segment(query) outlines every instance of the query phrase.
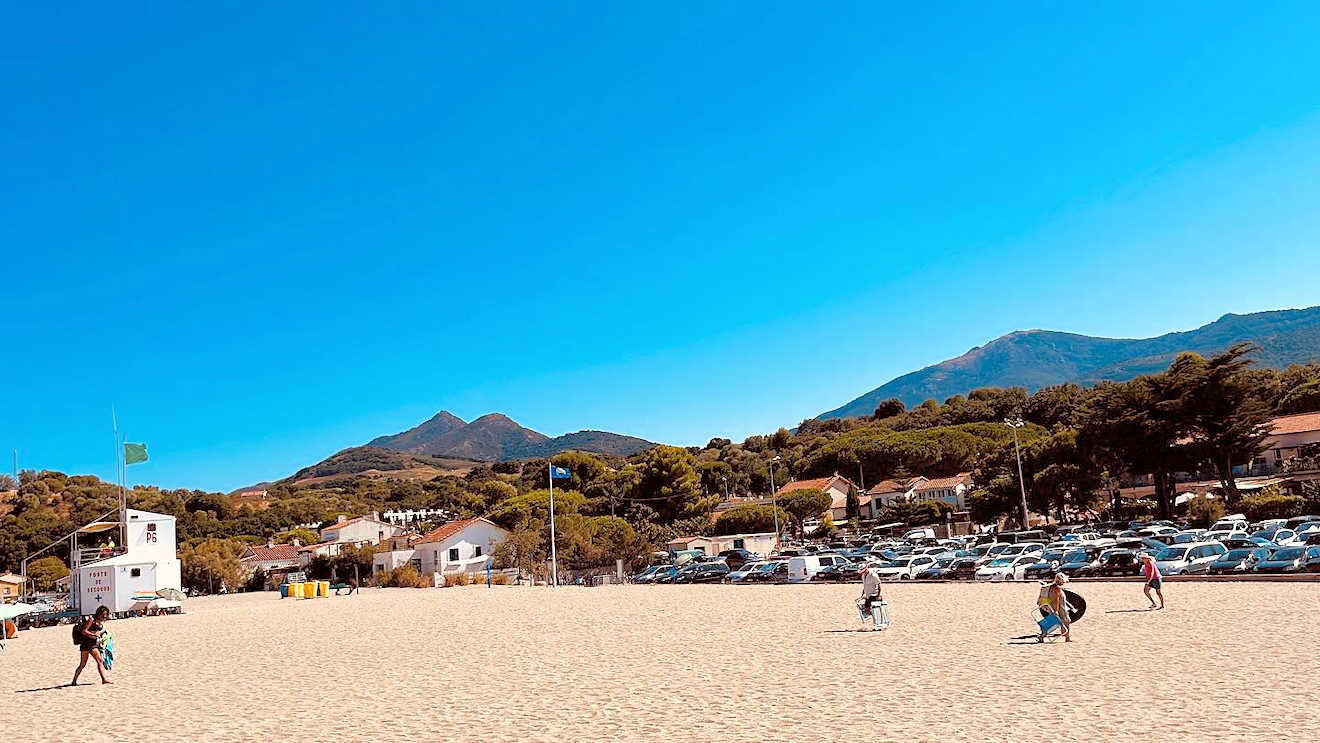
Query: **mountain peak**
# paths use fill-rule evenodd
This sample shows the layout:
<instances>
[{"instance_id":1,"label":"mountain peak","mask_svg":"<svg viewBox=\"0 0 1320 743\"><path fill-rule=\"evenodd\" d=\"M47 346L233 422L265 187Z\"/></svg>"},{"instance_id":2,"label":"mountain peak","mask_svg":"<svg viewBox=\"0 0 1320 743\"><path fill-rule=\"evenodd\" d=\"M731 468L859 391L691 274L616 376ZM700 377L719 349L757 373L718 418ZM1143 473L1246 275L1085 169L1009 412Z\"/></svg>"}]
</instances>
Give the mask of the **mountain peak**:
<instances>
[{"instance_id":1,"label":"mountain peak","mask_svg":"<svg viewBox=\"0 0 1320 743\"><path fill-rule=\"evenodd\" d=\"M1009 332L958 357L905 374L820 417L824 419L870 415L881 401L896 397L911 407L929 399L940 401L982 387L1024 387L1031 390L1067 382L1093 384L1102 380L1123 380L1164 370L1182 352L1190 351L1209 356L1239 341L1253 341L1262 348L1256 359L1259 365L1280 368L1291 364L1320 360L1320 306L1303 309L1277 310L1245 314L1228 313L1201 328L1141 339L1095 337L1060 331L1034 329Z\"/></svg>"},{"instance_id":2,"label":"mountain peak","mask_svg":"<svg viewBox=\"0 0 1320 743\"><path fill-rule=\"evenodd\" d=\"M493 461L549 456L568 450L627 455L654 446L651 442L639 438L600 431L581 431L554 438L522 426L505 414L497 412L488 413L466 423L446 411L442 411L429 420L403 433L375 438L366 445L403 453Z\"/></svg>"}]
</instances>

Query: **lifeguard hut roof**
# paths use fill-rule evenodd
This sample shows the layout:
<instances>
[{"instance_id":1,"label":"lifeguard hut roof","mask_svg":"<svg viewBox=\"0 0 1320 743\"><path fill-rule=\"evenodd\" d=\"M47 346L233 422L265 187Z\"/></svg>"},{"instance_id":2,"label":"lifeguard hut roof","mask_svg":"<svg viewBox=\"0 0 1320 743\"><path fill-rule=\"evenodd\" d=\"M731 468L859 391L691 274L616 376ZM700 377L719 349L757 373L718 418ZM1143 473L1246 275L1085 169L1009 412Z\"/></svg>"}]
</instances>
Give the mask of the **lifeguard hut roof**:
<instances>
[{"instance_id":1,"label":"lifeguard hut roof","mask_svg":"<svg viewBox=\"0 0 1320 743\"><path fill-rule=\"evenodd\" d=\"M120 527L120 522L93 522L78 529L77 532L81 534L86 533L94 533L103 532Z\"/></svg>"}]
</instances>

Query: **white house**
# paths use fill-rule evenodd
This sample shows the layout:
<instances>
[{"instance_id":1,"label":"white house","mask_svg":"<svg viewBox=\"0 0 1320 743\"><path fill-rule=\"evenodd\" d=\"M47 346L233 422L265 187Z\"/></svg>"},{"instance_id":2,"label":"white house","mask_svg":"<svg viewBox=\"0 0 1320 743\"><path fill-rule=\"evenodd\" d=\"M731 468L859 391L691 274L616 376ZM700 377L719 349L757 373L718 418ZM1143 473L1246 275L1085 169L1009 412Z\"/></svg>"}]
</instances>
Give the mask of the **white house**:
<instances>
[{"instance_id":1,"label":"white house","mask_svg":"<svg viewBox=\"0 0 1320 743\"><path fill-rule=\"evenodd\" d=\"M927 478L919 476L905 478L884 480L867 491L869 498L869 514L871 518L877 518L882 510L901 500L911 500L914 496L917 489L927 482Z\"/></svg>"},{"instance_id":2,"label":"white house","mask_svg":"<svg viewBox=\"0 0 1320 743\"><path fill-rule=\"evenodd\" d=\"M0 574L0 603L17 600L21 593L25 580L21 575L10 573Z\"/></svg>"},{"instance_id":3,"label":"white house","mask_svg":"<svg viewBox=\"0 0 1320 743\"><path fill-rule=\"evenodd\" d=\"M423 575L451 572L478 572L484 569L494 549L508 537L509 532L483 517L448 522L421 537L414 546L415 555Z\"/></svg>"},{"instance_id":4,"label":"white house","mask_svg":"<svg viewBox=\"0 0 1320 743\"><path fill-rule=\"evenodd\" d=\"M176 553L175 517L167 515L127 509L121 522L98 522L84 527L75 534L72 547L70 585L70 604L86 616L104 604L114 613L126 611L138 602L133 596L151 594L166 588L181 590L181 566ZM122 536L123 544L114 547L98 546L88 548L81 544L105 539L111 534Z\"/></svg>"},{"instance_id":5,"label":"white house","mask_svg":"<svg viewBox=\"0 0 1320 743\"><path fill-rule=\"evenodd\" d=\"M777 495L781 496L799 490L817 490L822 491L831 496L831 504L830 509L833 520L841 521L847 518L846 509L848 492L854 488L850 480L837 474L829 477L795 481L788 483L777 491Z\"/></svg>"},{"instance_id":6,"label":"white house","mask_svg":"<svg viewBox=\"0 0 1320 743\"><path fill-rule=\"evenodd\" d=\"M966 497L972 487L971 472L963 472L954 476L928 479L916 486L909 498L917 502L939 500L954 506L957 511L966 511Z\"/></svg>"},{"instance_id":7,"label":"white house","mask_svg":"<svg viewBox=\"0 0 1320 743\"><path fill-rule=\"evenodd\" d=\"M714 556L726 550L745 549L765 556L773 551L776 546L775 533L769 533L742 534L715 536L694 536L680 537L668 542L666 547L675 552L692 549L698 549L708 556Z\"/></svg>"},{"instance_id":8,"label":"white house","mask_svg":"<svg viewBox=\"0 0 1320 743\"><path fill-rule=\"evenodd\" d=\"M263 546L248 546L239 559L241 571L245 575L251 575L257 570L261 570L267 574L274 572L292 572L299 568L298 550L299 546L295 544L285 544L277 545L269 543Z\"/></svg>"},{"instance_id":9,"label":"white house","mask_svg":"<svg viewBox=\"0 0 1320 743\"><path fill-rule=\"evenodd\" d=\"M363 544L364 543L377 544L385 539L403 534L406 530L402 526L381 520L375 512L351 519L341 514L337 522L320 530L321 542Z\"/></svg>"},{"instance_id":10,"label":"white house","mask_svg":"<svg viewBox=\"0 0 1320 743\"><path fill-rule=\"evenodd\" d=\"M385 571L392 570L406 564L412 564L420 570L420 559L416 554L415 544L419 538L415 535L405 535L388 539L377 545L373 557L373 575Z\"/></svg>"},{"instance_id":11,"label":"white house","mask_svg":"<svg viewBox=\"0 0 1320 743\"><path fill-rule=\"evenodd\" d=\"M1277 417L1269 422L1269 433L1264 442L1265 450L1254 459L1249 470L1250 474L1257 475L1271 474L1281 471L1286 461L1302 456L1306 456L1320 447L1320 412L1314 412Z\"/></svg>"}]
</instances>

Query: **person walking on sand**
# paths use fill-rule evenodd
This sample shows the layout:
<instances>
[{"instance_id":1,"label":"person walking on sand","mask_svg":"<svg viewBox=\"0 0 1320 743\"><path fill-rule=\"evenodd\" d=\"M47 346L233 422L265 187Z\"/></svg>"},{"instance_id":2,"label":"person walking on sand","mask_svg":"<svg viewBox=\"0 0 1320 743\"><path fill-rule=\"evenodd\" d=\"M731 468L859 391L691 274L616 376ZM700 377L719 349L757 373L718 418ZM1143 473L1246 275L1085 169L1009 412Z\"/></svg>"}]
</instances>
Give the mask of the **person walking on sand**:
<instances>
[{"instance_id":1,"label":"person walking on sand","mask_svg":"<svg viewBox=\"0 0 1320 743\"><path fill-rule=\"evenodd\" d=\"M1142 552L1141 557L1145 582L1144 595L1150 603L1150 609L1164 609L1165 601L1162 591L1162 576L1159 570L1154 556ZM1153 588L1159 599L1158 607L1150 594Z\"/></svg>"},{"instance_id":2,"label":"person walking on sand","mask_svg":"<svg viewBox=\"0 0 1320 743\"><path fill-rule=\"evenodd\" d=\"M877 603L884 604L881 595L881 580L872 563L865 563L859 574L862 581L862 594L858 601L861 612L864 631L866 621L868 617L873 621L872 631L887 629L888 623L873 614L873 608Z\"/></svg>"},{"instance_id":3,"label":"person walking on sand","mask_svg":"<svg viewBox=\"0 0 1320 743\"><path fill-rule=\"evenodd\" d=\"M98 672L103 684L113 683L106 676L104 663L98 643L105 621L109 618L110 612L107 606L99 606L93 615L80 624L77 629L78 646L81 658L70 685L74 686L78 685L78 678L88 662L89 656L95 660Z\"/></svg>"},{"instance_id":4,"label":"person walking on sand","mask_svg":"<svg viewBox=\"0 0 1320 743\"><path fill-rule=\"evenodd\" d=\"M1057 572L1047 592L1048 602L1045 607L1053 616L1057 617L1058 624L1066 642L1071 642L1070 629L1071 621L1068 611L1067 599L1063 587L1067 580L1067 576L1061 572ZM1044 642L1052 623L1043 623L1041 631L1037 637L1038 642Z\"/></svg>"}]
</instances>

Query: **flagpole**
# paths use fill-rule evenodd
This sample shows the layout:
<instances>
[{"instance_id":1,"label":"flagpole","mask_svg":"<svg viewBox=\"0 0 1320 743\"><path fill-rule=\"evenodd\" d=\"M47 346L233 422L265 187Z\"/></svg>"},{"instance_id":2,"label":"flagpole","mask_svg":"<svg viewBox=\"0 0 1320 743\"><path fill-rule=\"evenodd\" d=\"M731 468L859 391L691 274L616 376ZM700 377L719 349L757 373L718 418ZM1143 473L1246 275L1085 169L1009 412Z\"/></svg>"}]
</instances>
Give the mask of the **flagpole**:
<instances>
[{"instance_id":1,"label":"flagpole","mask_svg":"<svg viewBox=\"0 0 1320 743\"><path fill-rule=\"evenodd\" d=\"M115 446L116 478L120 496L119 501L120 518L121 524L126 523L124 486L124 467L122 457L122 440L118 431L117 424L117 417L115 413L114 405L112 403L112 425L114 434Z\"/></svg>"},{"instance_id":2,"label":"flagpole","mask_svg":"<svg viewBox=\"0 0 1320 743\"><path fill-rule=\"evenodd\" d=\"M555 534L554 506L553 483L554 475L552 462L548 462L549 490L550 494L549 503L550 520L551 548L552 563L551 580L552 586L557 586L557 554Z\"/></svg>"}]
</instances>

